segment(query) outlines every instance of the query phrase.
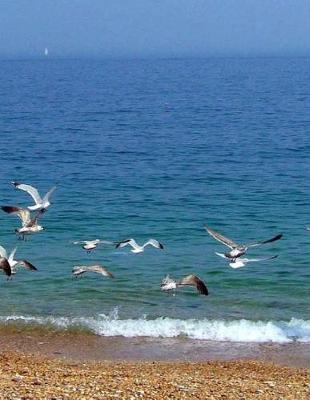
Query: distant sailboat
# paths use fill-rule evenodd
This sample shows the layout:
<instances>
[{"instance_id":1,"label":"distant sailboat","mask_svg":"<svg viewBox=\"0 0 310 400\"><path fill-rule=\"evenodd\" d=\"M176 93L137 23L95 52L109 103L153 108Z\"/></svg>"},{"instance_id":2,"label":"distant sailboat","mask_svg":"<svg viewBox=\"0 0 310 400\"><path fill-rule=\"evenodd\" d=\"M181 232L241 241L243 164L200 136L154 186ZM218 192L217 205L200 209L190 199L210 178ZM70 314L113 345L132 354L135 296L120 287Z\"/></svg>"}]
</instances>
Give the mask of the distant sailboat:
<instances>
[{"instance_id":1,"label":"distant sailboat","mask_svg":"<svg viewBox=\"0 0 310 400\"><path fill-rule=\"evenodd\" d=\"M48 48L45 48L44 53L45 56L48 56Z\"/></svg>"}]
</instances>

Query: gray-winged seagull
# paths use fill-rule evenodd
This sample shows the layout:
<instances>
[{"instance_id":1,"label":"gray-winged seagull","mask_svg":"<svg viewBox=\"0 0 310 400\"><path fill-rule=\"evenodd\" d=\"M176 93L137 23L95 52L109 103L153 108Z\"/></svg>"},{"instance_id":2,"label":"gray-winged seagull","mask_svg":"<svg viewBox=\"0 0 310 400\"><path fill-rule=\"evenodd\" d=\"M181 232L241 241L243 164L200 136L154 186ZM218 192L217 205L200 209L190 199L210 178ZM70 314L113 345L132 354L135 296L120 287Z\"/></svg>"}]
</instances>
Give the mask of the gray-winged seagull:
<instances>
[{"instance_id":1,"label":"gray-winged seagull","mask_svg":"<svg viewBox=\"0 0 310 400\"><path fill-rule=\"evenodd\" d=\"M72 243L74 244L81 245L83 249L84 249L89 253L94 249L100 244L114 244L114 242L105 240L96 239L94 240L76 241Z\"/></svg>"},{"instance_id":2,"label":"gray-winged seagull","mask_svg":"<svg viewBox=\"0 0 310 400\"><path fill-rule=\"evenodd\" d=\"M168 291L173 290L186 285L195 286L197 290L200 294L207 295L209 294L206 286L204 282L200 278L195 275L191 274L179 280L175 280L173 279L168 275L164 278L163 279L161 283L161 290L166 291Z\"/></svg>"},{"instance_id":3,"label":"gray-winged seagull","mask_svg":"<svg viewBox=\"0 0 310 400\"><path fill-rule=\"evenodd\" d=\"M224 254L227 258L234 260L239 257L245 254L249 248L256 247L269 243L276 241L282 238L283 234L279 234L275 236L270 239L253 243L247 244L238 244L233 241L230 239L220 234L207 226L205 226L205 228L210 235L215 239L227 246L232 250Z\"/></svg>"},{"instance_id":4,"label":"gray-winged seagull","mask_svg":"<svg viewBox=\"0 0 310 400\"><path fill-rule=\"evenodd\" d=\"M28 206L27 209L31 211L37 211L41 210L45 211L50 205L51 204L49 200L51 195L55 190L56 186L52 187L44 196L43 199L40 195L37 189L34 187L30 185L16 182L13 181L12 183L16 188L24 191L28 193L33 199L35 203L36 204L32 206Z\"/></svg>"},{"instance_id":5,"label":"gray-winged seagull","mask_svg":"<svg viewBox=\"0 0 310 400\"><path fill-rule=\"evenodd\" d=\"M80 265L82 266L74 266L72 272L73 276L77 277L87 272L92 272L103 275L103 276L111 278L115 278L113 277L115 276L104 267L99 265L86 266Z\"/></svg>"},{"instance_id":6,"label":"gray-winged seagull","mask_svg":"<svg viewBox=\"0 0 310 400\"><path fill-rule=\"evenodd\" d=\"M241 257L234 259L232 259L226 256L225 254L219 253L216 252L217 255L230 261L229 265L230 267L235 269L243 267L248 263L251 262L256 262L265 261L277 258L278 256L279 255L269 256L271 257L254 258L248 259L250 258L245 258Z\"/></svg>"},{"instance_id":7,"label":"gray-winged seagull","mask_svg":"<svg viewBox=\"0 0 310 400\"><path fill-rule=\"evenodd\" d=\"M38 224L38 218L43 214L43 210L38 211L33 218L32 216L31 218L31 214L29 210L15 206L2 206L1 209L6 213L15 215L19 217L22 223L22 227L20 228L16 228L15 231L17 233L24 239L26 234L36 233L41 231L45 228Z\"/></svg>"},{"instance_id":8,"label":"gray-winged seagull","mask_svg":"<svg viewBox=\"0 0 310 400\"><path fill-rule=\"evenodd\" d=\"M27 260L15 260L14 258L17 248L16 246L12 251L8 257L7 252L5 248L0 245L0 257L7 259L11 269L11 273L14 274L16 273L16 268L20 266L25 268L28 270L33 271L37 271L37 268Z\"/></svg>"}]
</instances>

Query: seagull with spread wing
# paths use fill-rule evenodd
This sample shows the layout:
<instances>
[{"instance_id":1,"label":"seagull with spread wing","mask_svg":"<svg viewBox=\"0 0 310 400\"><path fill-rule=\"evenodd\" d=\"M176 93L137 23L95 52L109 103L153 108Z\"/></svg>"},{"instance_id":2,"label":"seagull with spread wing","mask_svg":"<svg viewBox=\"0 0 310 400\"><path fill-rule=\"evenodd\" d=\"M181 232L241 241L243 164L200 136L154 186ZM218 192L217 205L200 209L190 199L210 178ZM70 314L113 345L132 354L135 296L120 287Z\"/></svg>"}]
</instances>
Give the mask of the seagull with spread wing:
<instances>
[{"instance_id":1,"label":"seagull with spread wing","mask_svg":"<svg viewBox=\"0 0 310 400\"><path fill-rule=\"evenodd\" d=\"M49 200L51 195L55 190L56 186L52 187L44 196L43 199L40 195L37 189L34 187L30 185L16 182L13 181L12 183L16 188L24 191L28 193L33 199L35 203L35 205L27 207L28 210L33 211L41 211L39 210L45 211L50 205L51 204Z\"/></svg>"},{"instance_id":2,"label":"seagull with spread wing","mask_svg":"<svg viewBox=\"0 0 310 400\"><path fill-rule=\"evenodd\" d=\"M10 266L11 270L11 273L14 274L17 272L17 267L23 267L28 270L33 271L37 271L37 268L27 260L15 260L14 258L17 248L16 246L12 251L8 257L7 252L5 248L0 245L0 256L1 258L5 258L8 262Z\"/></svg>"},{"instance_id":3,"label":"seagull with spread wing","mask_svg":"<svg viewBox=\"0 0 310 400\"><path fill-rule=\"evenodd\" d=\"M135 253L139 253L143 252L146 246L150 245L158 249L164 249L164 247L161 243L154 239L150 239L145 243L142 245L137 244L137 243L134 239L130 238L132 239L128 239L121 241L116 244L116 248L121 248L126 246L129 245L132 247L131 252Z\"/></svg>"},{"instance_id":4,"label":"seagull with spread wing","mask_svg":"<svg viewBox=\"0 0 310 400\"><path fill-rule=\"evenodd\" d=\"M30 210L15 206L2 206L1 209L6 213L15 215L19 217L22 223L22 227L18 228L15 229L15 232L20 235L22 239L25 239L25 235L27 234L36 233L41 231L45 228L38 224L38 218L43 214L43 210L38 211L33 218L31 215Z\"/></svg>"},{"instance_id":5,"label":"seagull with spread wing","mask_svg":"<svg viewBox=\"0 0 310 400\"><path fill-rule=\"evenodd\" d=\"M216 252L217 255L230 261L229 265L230 267L235 269L243 267L248 263L251 262L256 262L265 261L277 258L278 256L279 255L269 256L271 257L254 258L250 258L252 259L240 257L233 259L230 258L225 256L225 254L219 253Z\"/></svg>"},{"instance_id":6,"label":"seagull with spread wing","mask_svg":"<svg viewBox=\"0 0 310 400\"><path fill-rule=\"evenodd\" d=\"M270 239L253 243L247 244L240 244L236 243L230 239L220 234L207 226L205 226L205 228L210 235L215 239L225 245L231 249L229 252L223 254L224 257L231 259L235 262L236 258L240 257L246 253L248 249L254 247L258 247L262 245L276 241L282 238L283 234L279 234L275 236Z\"/></svg>"},{"instance_id":7,"label":"seagull with spread wing","mask_svg":"<svg viewBox=\"0 0 310 400\"><path fill-rule=\"evenodd\" d=\"M99 265L86 266L80 265L82 266L74 266L72 272L73 276L77 277L87 272L92 272L103 275L104 276L110 278L114 278L114 275L110 272L104 267Z\"/></svg>"},{"instance_id":8,"label":"seagull with spread wing","mask_svg":"<svg viewBox=\"0 0 310 400\"><path fill-rule=\"evenodd\" d=\"M177 288L189 285L191 286L195 286L197 290L200 294L206 295L210 294L208 292L207 286L203 283L205 282L195 275L190 275L186 276L179 280L175 280L173 279L168 275L164 278L163 279L161 283L161 290L164 291L169 291L177 289Z\"/></svg>"},{"instance_id":9,"label":"seagull with spread wing","mask_svg":"<svg viewBox=\"0 0 310 400\"><path fill-rule=\"evenodd\" d=\"M94 240L76 241L72 243L74 244L81 245L83 249L85 249L87 253L89 253L93 250L100 244L109 244L114 245L114 242L105 240L96 239Z\"/></svg>"}]
</instances>

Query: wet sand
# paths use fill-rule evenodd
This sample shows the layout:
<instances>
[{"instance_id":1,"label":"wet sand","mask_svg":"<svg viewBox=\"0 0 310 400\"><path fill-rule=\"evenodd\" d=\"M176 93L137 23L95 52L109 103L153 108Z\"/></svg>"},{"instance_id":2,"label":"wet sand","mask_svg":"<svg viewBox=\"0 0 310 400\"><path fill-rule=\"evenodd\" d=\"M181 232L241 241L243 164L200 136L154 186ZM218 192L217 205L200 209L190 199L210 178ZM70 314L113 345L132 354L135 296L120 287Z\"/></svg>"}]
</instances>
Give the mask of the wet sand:
<instances>
[{"instance_id":1,"label":"wet sand","mask_svg":"<svg viewBox=\"0 0 310 400\"><path fill-rule=\"evenodd\" d=\"M101 361L105 360L116 361L159 361L190 362L242 360L255 360L273 362L281 365L306 368L310 368L310 344L302 343L279 344L267 343L262 344L256 343L242 343L220 342L197 340L191 340L187 338L144 338L104 337L84 332L55 331L26 328L0 329L0 349L10 351L19 351L25 353L43 354L52 357L78 361Z\"/></svg>"}]
</instances>

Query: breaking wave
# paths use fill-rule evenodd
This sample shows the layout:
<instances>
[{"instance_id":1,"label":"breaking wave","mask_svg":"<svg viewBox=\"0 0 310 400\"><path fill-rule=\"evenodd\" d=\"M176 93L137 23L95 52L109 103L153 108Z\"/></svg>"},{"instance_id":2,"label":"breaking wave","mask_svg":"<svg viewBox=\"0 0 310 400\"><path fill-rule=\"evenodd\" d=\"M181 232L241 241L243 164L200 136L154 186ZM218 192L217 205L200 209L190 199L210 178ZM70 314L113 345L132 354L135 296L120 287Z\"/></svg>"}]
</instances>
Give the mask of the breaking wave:
<instances>
[{"instance_id":1,"label":"breaking wave","mask_svg":"<svg viewBox=\"0 0 310 400\"><path fill-rule=\"evenodd\" d=\"M102 314L95 317L78 317L74 318L64 317L46 317L24 316L13 315L0 317L0 325L5 326L19 325L44 326L64 330L84 329L95 334L103 336L144 337L164 338L185 337L197 340L204 340L226 342L254 342L258 343L269 342L279 343L300 342L310 342L310 320L292 319L289 321L253 321L244 319L236 320L187 319L175 319L166 317L162 317L154 319L149 319L145 317L136 319L119 319L117 311L108 315Z\"/></svg>"}]
</instances>

